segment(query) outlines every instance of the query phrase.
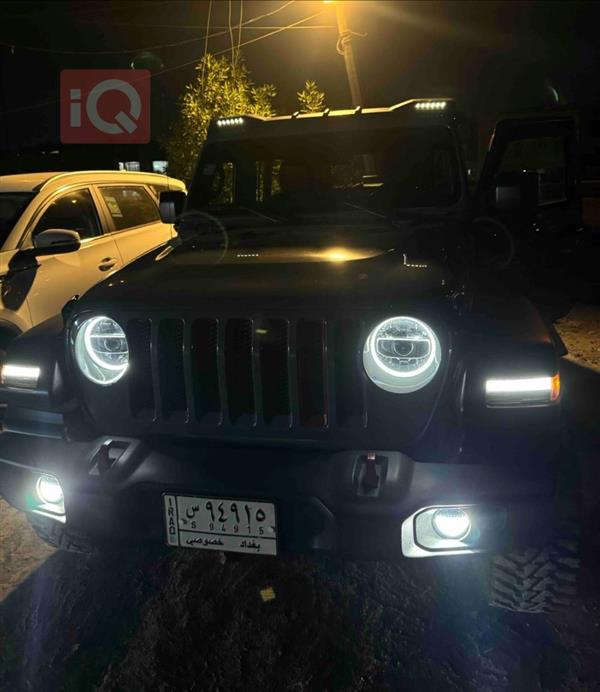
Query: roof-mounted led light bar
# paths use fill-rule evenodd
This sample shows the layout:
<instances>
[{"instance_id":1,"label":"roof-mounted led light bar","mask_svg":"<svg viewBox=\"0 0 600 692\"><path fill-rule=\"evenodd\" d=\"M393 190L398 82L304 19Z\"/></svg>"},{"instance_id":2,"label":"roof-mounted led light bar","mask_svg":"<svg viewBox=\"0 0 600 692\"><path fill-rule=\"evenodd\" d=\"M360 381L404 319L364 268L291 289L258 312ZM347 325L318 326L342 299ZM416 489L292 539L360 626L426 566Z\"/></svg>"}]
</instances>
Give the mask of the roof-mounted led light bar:
<instances>
[{"instance_id":1,"label":"roof-mounted led light bar","mask_svg":"<svg viewBox=\"0 0 600 692\"><path fill-rule=\"evenodd\" d=\"M421 101L417 102L414 106L416 110L427 111L442 111L446 109L448 102L444 100L431 100L427 101Z\"/></svg>"},{"instance_id":2,"label":"roof-mounted led light bar","mask_svg":"<svg viewBox=\"0 0 600 692\"><path fill-rule=\"evenodd\" d=\"M234 117L230 118L226 118L217 120L217 124L219 127L228 126L235 126L242 125L245 120L241 117Z\"/></svg>"}]
</instances>

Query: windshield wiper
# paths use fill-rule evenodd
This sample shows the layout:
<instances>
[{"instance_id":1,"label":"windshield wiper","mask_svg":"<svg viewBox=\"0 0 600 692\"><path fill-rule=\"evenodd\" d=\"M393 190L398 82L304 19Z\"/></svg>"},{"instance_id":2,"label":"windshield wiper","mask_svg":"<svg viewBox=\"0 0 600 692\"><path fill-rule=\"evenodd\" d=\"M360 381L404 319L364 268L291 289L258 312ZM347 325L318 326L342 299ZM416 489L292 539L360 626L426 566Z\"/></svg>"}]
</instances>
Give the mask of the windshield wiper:
<instances>
[{"instance_id":1,"label":"windshield wiper","mask_svg":"<svg viewBox=\"0 0 600 692\"><path fill-rule=\"evenodd\" d=\"M347 206L380 218L387 219L390 218L386 215L376 212L364 207L347 202L343 202Z\"/></svg>"},{"instance_id":2,"label":"windshield wiper","mask_svg":"<svg viewBox=\"0 0 600 692\"><path fill-rule=\"evenodd\" d=\"M239 205L238 206L239 209L252 213L259 217L270 221L274 223L281 223L281 219L277 219L269 216L250 207L247 207Z\"/></svg>"}]
</instances>

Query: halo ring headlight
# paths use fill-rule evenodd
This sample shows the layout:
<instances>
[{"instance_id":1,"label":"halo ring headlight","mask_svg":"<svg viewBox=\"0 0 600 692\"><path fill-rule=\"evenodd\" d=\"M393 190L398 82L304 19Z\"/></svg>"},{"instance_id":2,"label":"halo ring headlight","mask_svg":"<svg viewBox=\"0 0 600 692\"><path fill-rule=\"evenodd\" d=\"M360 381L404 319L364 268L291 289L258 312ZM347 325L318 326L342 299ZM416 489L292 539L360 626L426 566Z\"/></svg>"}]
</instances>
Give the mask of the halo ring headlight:
<instances>
[{"instance_id":1,"label":"halo ring headlight","mask_svg":"<svg viewBox=\"0 0 600 692\"><path fill-rule=\"evenodd\" d=\"M376 385L385 390L396 393L409 393L419 390L431 381L439 369L441 357L441 348L438 338L432 328L420 319L407 316L390 317L380 323L370 333L363 348L363 364L368 376Z\"/></svg>"},{"instance_id":2,"label":"halo ring headlight","mask_svg":"<svg viewBox=\"0 0 600 692\"><path fill-rule=\"evenodd\" d=\"M114 320L105 316L96 316L84 320L77 328L74 345L74 356L80 371L92 382L102 385L110 385L116 382L124 375L129 363L129 350L126 336L120 325Z\"/></svg>"}]
</instances>

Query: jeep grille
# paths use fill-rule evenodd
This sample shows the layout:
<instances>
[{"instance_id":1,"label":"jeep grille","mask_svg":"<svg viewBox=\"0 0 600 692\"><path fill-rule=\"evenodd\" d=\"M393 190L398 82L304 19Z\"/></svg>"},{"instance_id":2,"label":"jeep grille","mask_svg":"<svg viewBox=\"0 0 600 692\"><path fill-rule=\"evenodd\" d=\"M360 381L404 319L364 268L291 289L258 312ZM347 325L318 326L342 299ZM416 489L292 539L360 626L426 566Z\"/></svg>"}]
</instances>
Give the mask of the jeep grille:
<instances>
[{"instance_id":1,"label":"jeep grille","mask_svg":"<svg viewBox=\"0 0 600 692\"><path fill-rule=\"evenodd\" d=\"M367 427L365 378L360 365L362 326L358 321L346 320L263 318L259 319L206 317L189 320L168 318L155 320L141 319L130 320L127 329L131 358L128 380L131 414L135 417L149 415L158 421L218 426L323 429L338 426Z\"/></svg>"}]
</instances>

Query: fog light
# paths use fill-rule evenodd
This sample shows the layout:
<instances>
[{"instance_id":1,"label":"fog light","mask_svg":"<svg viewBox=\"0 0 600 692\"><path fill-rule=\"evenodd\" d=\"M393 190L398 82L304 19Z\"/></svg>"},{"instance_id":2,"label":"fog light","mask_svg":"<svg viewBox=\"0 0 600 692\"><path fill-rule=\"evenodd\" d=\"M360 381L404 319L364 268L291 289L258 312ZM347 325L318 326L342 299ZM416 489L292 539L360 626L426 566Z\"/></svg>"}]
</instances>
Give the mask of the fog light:
<instances>
[{"instance_id":1,"label":"fog light","mask_svg":"<svg viewBox=\"0 0 600 692\"><path fill-rule=\"evenodd\" d=\"M41 503L49 505L62 505L64 498L62 488L59 482L55 477L47 475L39 476L36 486L36 491Z\"/></svg>"},{"instance_id":2,"label":"fog light","mask_svg":"<svg viewBox=\"0 0 600 692\"><path fill-rule=\"evenodd\" d=\"M468 534L471 528L471 524L469 516L463 509L457 508L443 508L435 511L432 518L432 524L434 529L441 538L459 540L465 538Z\"/></svg>"}]
</instances>

